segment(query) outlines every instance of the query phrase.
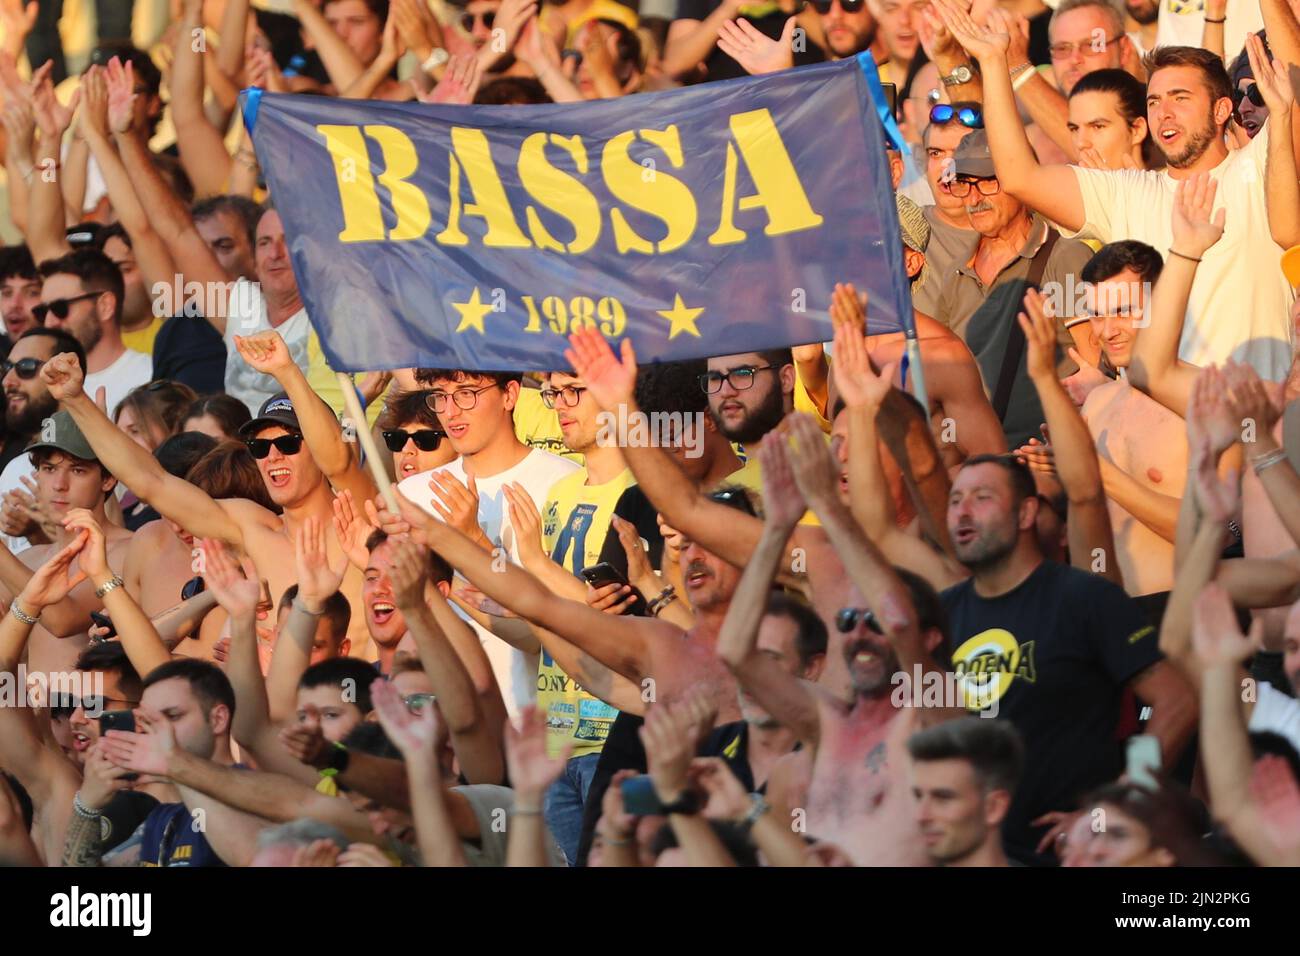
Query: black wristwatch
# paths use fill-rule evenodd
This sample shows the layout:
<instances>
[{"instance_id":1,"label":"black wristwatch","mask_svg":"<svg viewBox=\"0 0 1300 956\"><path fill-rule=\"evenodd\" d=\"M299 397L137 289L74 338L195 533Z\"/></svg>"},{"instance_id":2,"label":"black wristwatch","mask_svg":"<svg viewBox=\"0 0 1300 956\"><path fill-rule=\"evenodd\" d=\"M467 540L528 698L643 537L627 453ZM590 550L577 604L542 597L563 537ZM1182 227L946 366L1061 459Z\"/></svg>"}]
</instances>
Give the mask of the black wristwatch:
<instances>
[{"instance_id":1,"label":"black wristwatch","mask_svg":"<svg viewBox=\"0 0 1300 956\"><path fill-rule=\"evenodd\" d=\"M701 809L699 796L694 790L687 788L674 802L663 805L662 812L666 815L694 815Z\"/></svg>"}]
</instances>

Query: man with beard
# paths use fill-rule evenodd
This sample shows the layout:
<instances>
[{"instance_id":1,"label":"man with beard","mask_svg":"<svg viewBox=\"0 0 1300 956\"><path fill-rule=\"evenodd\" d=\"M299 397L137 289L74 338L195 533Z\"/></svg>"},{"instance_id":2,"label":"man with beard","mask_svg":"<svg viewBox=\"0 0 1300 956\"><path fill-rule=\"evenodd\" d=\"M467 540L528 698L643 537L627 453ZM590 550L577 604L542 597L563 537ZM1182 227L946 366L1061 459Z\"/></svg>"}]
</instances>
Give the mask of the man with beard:
<instances>
[{"instance_id":1,"label":"man with beard","mask_svg":"<svg viewBox=\"0 0 1300 956\"><path fill-rule=\"evenodd\" d=\"M1043 559L1036 530L1039 499L1028 466L1009 456L977 456L967 460L953 482L946 520L957 559L972 573L970 578L943 591L941 598L950 620L946 650L970 709L996 706L998 717L1012 721L1025 742L1026 774L1005 821L1004 834L1009 855L1020 862L1050 863L1033 829L1047 824L1042 817L1071 806L1087 789L1117 778L1124 765L1117 737L1127 690L1152 709L1144 732L1160 740L1164 766L1175 765L1195 721L1195 699L1185 681L1161 657L1154 628L1146 624L1140 608L1120 587L1096 575Z\"/></svg>"},{"instance_id":2,"label":"man with beard","mask_svg":"<svg viewBox=\"0 0 1300 956\"><path fill-rule=\"evenodd\" d=\"M1218 202L1231 211L1223 240L1207 254L1190 297L1179 358L1199 367L1233 358L1251 364L1264 379L1283 380L1291 363L1289 309L1294 295L1282 275L1255 275L1239 263L1276 261L1282 252L1262 224L1269 220L1265 200L1265 163L1270 135L1268 123L1244 148L1229 150L1224 134L1233 109L1231 85L1221 58L1196 47L1158 47L1143 60L1149 76L1147 95L1147 125L1169 168L1158 171L1111 170L1039 164L1026 140L1008 74L1007 35L978 25L952 4L940 0L947 21L962 45L979 61L984 79L985 121L998 179L1004 190L1064 229L1062 236L1109 242L1124 239L1141 240L1167 257L1172 247L1171 221L1177 182L1205 172L1218 182ZM1277 41L1274 53L1286 62L1298 59ZM1269 35L1281 37L1295 24L1279 21ZM1280 18L1272 2L1264 5L1266 21ZM1214 320L1224 314L1238 317L1232 323Z\"/></svg>"},{"instance_id":3,"label":"man with beard","mask_svg":"<svg viewBox=\"0 0 1300 956\"><path fill-rule=\"evenodd\" d=\"M761 441L793 409L797 375L791 348L711 357L707 360L708 370L699 381L708 398L708 411L722 435L735 444L749 447L751 452L742 468L727 480L757 491L761 484L758 460L752 453Z\"/></svg>"},{"instance_id":4,"label":"man with beard","mask_svg":"<svg viewBox=\"0 0 1300 956\"><path fill-rule=\"evenodd\" d=\"M1124 8L1132 24L1139 28L1129 32L1128 37L1139 56L1144 56L1156 46L1160 8L1159 0L1124 0Z\"/></svg>"},{"instance_id":5,"label":"man with beard","mask_svg":"<svg viewBox=\"0 0 1300 956\"><path fill-rule=\"evenodd\" d=\"M968 717L919 731L908 740L908 750L912 759L912 787L916 802L916 815L927 855L935 865L953 867L1004 867L1008 865L1002 845L1001 828L1023 768L1023 749L1015 728L1004 722Z\"/></svg>"},{"instance_id":6,"label":"man with beard","mask_svg":"<svg viewBox=\"0 0 1300 956\"><path fill-rule=\"evenodd\" d=\"M718 641L718 652L743 689L814 753L805 801L807 833L840 846L857 865L925 865L910 792L906 742L915 729L949 719L958 713L951 705L920 708L905 690L925 673L942 673L930 654L943 643L942 609L932 588L916 575L896 571L863 534L837 493L834 467L820 433L806 416L795 416L765 441L761 451L766 512L762 535L742 577ZM841 559L850 582L849 604L837 613L835 647L848 672L853 697L849 702L822 685L802 680L755 646L767 593L787 552L788 541L806 508L813 509Z\"/></svg>"},{"instance_id":7,"label":"man with beard","mask_svg":"<svg viewBox=\"0 0 1300 956\"><path fill-rule=\"evenodd\" d=\"M126 295L122 271L103 251L82 249L40 264L40 273L43 279L42 301L33 311L47 327L65 330L80 342L86 357L85 387L93 397L101 387L106 391L106 407L112 409L135 387L148 383L152 377L152 360L150 356L127 349L122 338L121 326Z\"/></svg>"},{"instance_id":8,"label":"man with beard","mask_svg":"<svg viewBox=\"0 0 1300 956\"><path fill-rule=\"evenodd\" d=\"M21 487L20 476L32 473L30 466L25 460L13 468L9 467L39 432L43 421L57 411L58 403L50 394L39 374L41 366L56 354L63 352L73 353L84 369L85 353L78 341L62 329L37 327L20 334L2 366L4 373L0 381L5 396L5 444L0 456L0 495Z\"/></svg>"},{"instance_id":9,"label":"man with beard","mask_svg":"<svg viewBox=\"0 0 1300 956\"><path fill-rule=\"evenodd\" d=\"M0 247L0 315L3 319L3 335L0 339L3 343L11 345L29 329L39 325L32 310L40 302L41 288L40 278L30 252L25 245Z\"/></svg>"}]
</instances>

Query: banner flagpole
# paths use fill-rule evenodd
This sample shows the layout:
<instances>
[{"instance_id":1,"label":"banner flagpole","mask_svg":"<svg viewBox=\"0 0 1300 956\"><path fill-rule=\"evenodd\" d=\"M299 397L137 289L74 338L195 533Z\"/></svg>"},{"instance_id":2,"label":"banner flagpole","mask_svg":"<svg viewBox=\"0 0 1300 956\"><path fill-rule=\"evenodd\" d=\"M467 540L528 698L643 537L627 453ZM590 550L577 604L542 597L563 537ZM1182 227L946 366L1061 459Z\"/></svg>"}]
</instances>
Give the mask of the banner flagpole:
<instances>
[{"instance_id":1,"label":"banner flagpole","mask_svg":"<svg viewBox=\"0 0 1300 956\"><path fill-rule=\"evenodd\" d=\"M343 394L344 403L347 414L354 424L355 431L373 478L391 513L398 514L399 510L392 483L382 465L379 452L367 423L365 411L360 402L355 385L348 373L338 372L336 375Z\"/></svg>"}]
</instances>

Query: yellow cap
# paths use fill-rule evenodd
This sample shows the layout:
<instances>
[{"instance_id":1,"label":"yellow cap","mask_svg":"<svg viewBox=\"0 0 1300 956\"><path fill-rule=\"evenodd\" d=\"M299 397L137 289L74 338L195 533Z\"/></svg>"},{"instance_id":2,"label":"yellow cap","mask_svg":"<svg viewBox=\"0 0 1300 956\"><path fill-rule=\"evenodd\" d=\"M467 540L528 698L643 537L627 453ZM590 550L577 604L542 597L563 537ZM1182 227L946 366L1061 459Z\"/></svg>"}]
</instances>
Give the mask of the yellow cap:
<instances>
[{"instance_id":1,"label":"yellow cap","mask_svg":"<svg viewBox=\"0 0 1300 956\"><path fill-rule=\"evenodd\" d=\"M1300 244L1286 250L1281 257L1281 268L1290 286L1295 287L1300 286Z\"/></svg>"}]
</instances>

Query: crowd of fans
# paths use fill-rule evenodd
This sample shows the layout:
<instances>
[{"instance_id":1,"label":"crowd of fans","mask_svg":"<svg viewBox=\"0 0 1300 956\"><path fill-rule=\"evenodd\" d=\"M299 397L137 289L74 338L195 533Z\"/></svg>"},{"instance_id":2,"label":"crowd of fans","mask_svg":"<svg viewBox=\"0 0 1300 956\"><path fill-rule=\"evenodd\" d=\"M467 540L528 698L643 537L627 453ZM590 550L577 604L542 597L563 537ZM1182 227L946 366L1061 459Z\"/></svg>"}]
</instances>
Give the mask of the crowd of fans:
<instances>
[{"instance_id":1,"label":"crowd of fans","mask_svg":"<svg viewBox=\"0 0 1300 956\"><path fill-rule=\"evenodd\" d=\"M1300 63L1300 4L1287 0L838 0L457 0L173 0L167 8L153 48L131 46L128 0L97 4L99 42L87 59L62 50L57 0L0 0L7 217L24 241L0 248L4 424L0 463L0 675L26 691L0 701L0 864L50 866L1172 866L1300 863L1300 380L1294 306L1300 275L1300 125L1289 70ZM869 304L845 275L827 303L834 341L663 365L588 327L571 335L564 369L379 369L351 383L368 418L353 423L300 296L286 234L237 106L240 89L449 104L575 104L862 55L874 59L906 143L888 152L921 358L912 368L902 332L872 330ZM673 442L613 444L601 437L602 413L672 420ZM361 451L369 431L393 490Z\"/></svg>"}]
</instances>

